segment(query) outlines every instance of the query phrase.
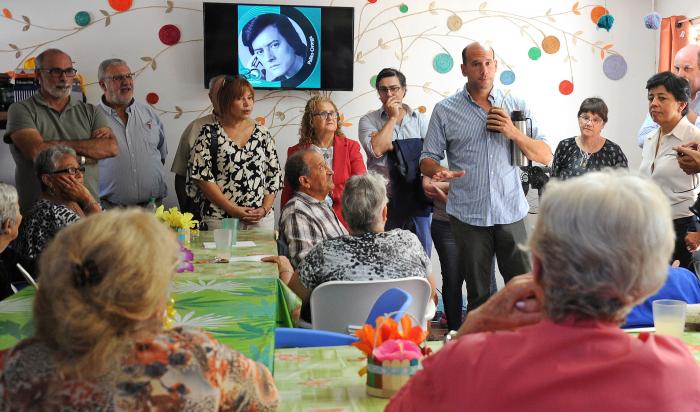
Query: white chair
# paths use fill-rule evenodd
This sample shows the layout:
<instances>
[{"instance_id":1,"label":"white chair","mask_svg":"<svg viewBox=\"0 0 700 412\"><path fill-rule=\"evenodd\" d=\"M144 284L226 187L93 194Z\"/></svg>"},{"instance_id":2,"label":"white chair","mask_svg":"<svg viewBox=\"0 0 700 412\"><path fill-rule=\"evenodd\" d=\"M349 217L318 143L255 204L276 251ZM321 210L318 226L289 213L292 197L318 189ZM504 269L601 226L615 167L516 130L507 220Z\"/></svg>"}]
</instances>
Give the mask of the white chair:
<instances>
[{"instance_id":1,"label":"white chair","mask_svg":"<svg viewBox=\"0 0 700 412\"><path fill-rule=\"evenodd\" d=\"M314 289L310 298L312 328L343 333L351 333L362 326L366 320L374 303L382 293L391 288L400 288L412 295L413 300L406 313L411 315L426 328L427 322L435 315L435 306L431 298L431 288L427 279L418 277L409 277L409 278L366 281L331 281L323 283Z\"/></svg>"}]
</instances>

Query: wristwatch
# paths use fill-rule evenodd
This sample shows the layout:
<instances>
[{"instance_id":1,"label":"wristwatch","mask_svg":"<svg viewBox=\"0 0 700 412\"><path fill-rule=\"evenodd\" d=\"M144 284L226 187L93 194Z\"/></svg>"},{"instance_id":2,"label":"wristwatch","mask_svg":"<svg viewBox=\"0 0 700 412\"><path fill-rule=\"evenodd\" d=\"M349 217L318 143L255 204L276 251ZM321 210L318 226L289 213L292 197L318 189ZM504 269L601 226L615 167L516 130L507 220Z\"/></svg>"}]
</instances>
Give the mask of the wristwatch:
<instances>
[{"instance_id":1,"label":"wristwatch","mask_svg":"<svg viewBox=\"0 0 700 412\"><path fill-rule=\"evenodd\" d=\"M85 156L81 155L79 158L79 163L81 166L85 164L86 163L86 159Z\"/></svg>"},{"instance_id":2,"label":"wristwatch","mask_svg":"<svg viewBox=\"0 0 700 412\"><path fill-rule=\"evenodd\" d=\"M449 331L444 337L444 344L446 344L451 341L457 338L458 331L452 330L453 331Z\"/></svg>"}]
</instances>

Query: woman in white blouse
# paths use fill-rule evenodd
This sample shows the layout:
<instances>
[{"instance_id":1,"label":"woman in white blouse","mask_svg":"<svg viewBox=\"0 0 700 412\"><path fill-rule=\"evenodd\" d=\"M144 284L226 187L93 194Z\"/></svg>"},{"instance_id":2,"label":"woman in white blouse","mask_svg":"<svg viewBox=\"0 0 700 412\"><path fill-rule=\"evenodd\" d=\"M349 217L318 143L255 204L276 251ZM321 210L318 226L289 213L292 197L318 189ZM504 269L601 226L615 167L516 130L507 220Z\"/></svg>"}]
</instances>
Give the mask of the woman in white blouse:
<instances>
[{"instance_id":1,"label":"woman in white blouse","mask_svg":"<svg viewBox=\"0 0 700 412\"><path fill-rule=\"evenodd\" d=\"M688 231L695 231L695 223L693 215L689 208L693 203L699 190L700 178L698 174L688 175L679 168L677 161L677 154L673 147L692 142L700 142L700 130L686 119L690 94L688 81L669 72L661 72L651 77L645 86L648 91L649 111L652 118L660 127L645 137L640 168L642 173L651 177L662 189L670 201L676 238L673 260L680 260L681 266L695 271L691 264L692 257L685 244L684 237Z\"/></svg>"}]
</instances>

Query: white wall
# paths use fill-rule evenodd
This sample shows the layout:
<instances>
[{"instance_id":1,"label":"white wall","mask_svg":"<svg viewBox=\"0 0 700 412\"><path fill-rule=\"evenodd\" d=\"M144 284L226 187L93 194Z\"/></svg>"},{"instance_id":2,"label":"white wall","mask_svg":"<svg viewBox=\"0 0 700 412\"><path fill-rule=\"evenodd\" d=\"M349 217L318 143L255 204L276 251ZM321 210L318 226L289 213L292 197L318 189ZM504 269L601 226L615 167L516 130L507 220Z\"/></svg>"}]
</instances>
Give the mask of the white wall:
<instances>
[{"instance_id":1,"label":"white wall","mask_svg":"<svg viewBox=\"0 0 700 412\"><path fill-rule=\"evenodd\" d=\"M621 145L634 168L639 164L640 153L635 144L635 135L646 111L644 82L654 70L656 32L643 28L642 17L651 10L651 1L623 0L608 3L616 22L610 32L597 29L590 19L591 6L586 6L577 16L571 9L573 3L550 0L523 1L505 0L480 1L470 0L405 0L408 10L405 14L398 9L402 1L380 0L372 5L365 0L335 1L299 0L304 5L355 6L356 55L362 51L363 61L355 64L355 91L330 93L350 124L344 128L350 137L356 137L358 117L378 107L378 99L369 82L370 77L386 66L399 67L408 77L409 89L406 100L412 107L424 106L429 114L434 104L464 84L459 68L461 48L474 39L489 41L496 50L501 71L509 65L517 76L511 92L524 97L531 103L554 148L559 140L578 134L576 114L580 101L589 96L601 96L610 107L610 119L603 134ZM7 0L0 6L8 9L19 22L0 17L0 68L4 71L14 68L26 54L34 55L47 47L59 47L71 55L77 68L87 79L88 100L96 103L101 93L96 83L96 67L102 59L120 56L130 62L132 70L143 69L136 80L136 99L143 101L147 92L156 92L161 98L156 108L162 111L169 144L168 169L180 134L189 121L208 109L208 101L202 85L202 4L198 1L175 0L172 12L166 13L166 1L134 0L131 10L115 15L106 0L65 0L61 1ZM300 112L309 92L258 92L255 116L263 116L275 136L281 159L286 158L286 148L296 142ZM610 51L623 55L628 65L627 75L618 81L611 81L603 74L599 48L591 49L596 42L601 46L613 44ZM544 53L538 61L528 59L528 49L539 44L545 35L554 35L561 41L561 49L553 55ZM176 24L182 32L181 43L169 48L158 40L158 29L165 24ZM82 9L91 13L93 21L104 18L100 9L111 14L109 26L102 20L74 33L74 14ZM446 51L453 57L455 65L448 74L438 74L432 67L433 56ZM7 144L0 146L0 179L12 181L14 164L7 151ZM566 97L558 92L559 81L572 78L576 89ZM464 23L458 31L449 31L446 20L456 13ZM659 2L659 10L678 8L690 2L675 0ZM9 42L25 49L18 60L8 46ZM156 57L157 66L154 71L141 57ZM23 32L23 14L35 25ZM176 105L186 112L174 119ZM284 121L274 116L278 112L286 113ZM167 203L175 203L172 190ZM575 45L572 38L573 33L579 33ZM386 48L377 46L380 38ZM40 44L35 52L31 46Z\"/></svg>"}]
</instances>

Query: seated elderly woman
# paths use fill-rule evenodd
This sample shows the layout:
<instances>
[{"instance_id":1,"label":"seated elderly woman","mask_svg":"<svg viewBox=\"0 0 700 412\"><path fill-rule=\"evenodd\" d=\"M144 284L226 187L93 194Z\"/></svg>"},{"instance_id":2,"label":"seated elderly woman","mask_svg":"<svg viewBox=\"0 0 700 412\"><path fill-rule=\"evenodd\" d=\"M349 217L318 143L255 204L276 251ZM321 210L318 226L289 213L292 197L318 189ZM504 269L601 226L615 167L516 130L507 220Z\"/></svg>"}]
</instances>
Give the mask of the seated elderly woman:
<instances>
[{"instance_id":1,"label":"seated elderly woman","mask_svg":"<svg viewBox=\"0 0 700 412\"><path fill-rule=\"evenodd\" d=\"M529 243L533 265L532 275L517 276L482 306L469 313L460 331L460 337L423 362L423 368L391 400L386 411L462 410L466 404L471 410L570 411L611 410L644 410L689 411L700 405L700 369L684 343L676 338L645 333L635 336L626 334L618 327L632 306L659 289L665 280L667 263L674 246L674 232L668 200L657 185L641 177L610 173L594 172L563 182L551 181L541 201L539 216ZM543 313L533 311L531 296L542 305Z\"/></svg>"},{"instance_id":2,"label":"seated elderly woman","mask_svg":"<svg viewBox=\"0 0 700 412\"><path fill-rule=\"evenodd\" d=\"M172 232L152 215L136 209L111 211L84 219L62 230L47 247L40 259L42 277L34 302L35 335L0 353L0 404L3 410L136 410L258 411L273 410L277 407L277 391L267 368L233 351L201 331L178 328L163 330L163 320L168 300L168 287L178 263L179 247Z\"/></svg>"},{"instance_id":3,"label":"seated elderly woman","mask_svg":"<svg viewBox=\"0 0 700 412\"><path fill-rule=\"evenodd\" d=\"M325 282L336 280L363 280L392 279L408 277L425 277L433 285L432 277L430 273L430 261L417 237L407 230L398 229L384 232L387 215L386 179L372 171L365 174L350 177L346 182L342 197L342 213L349 227L349 235L324 240L314 246L299 265L298 272L294 272L288 260L283 257L277 258L282 279L304 302L301 315L304 320L309 321L308 300L313 289Z\"/></svg>"},{"instance_id":4,"label":"seated elderly woman","mask_svg":"<svg viewBox=\"0 0 700 412\"><path fill-rule=\"evenodd\" d=\"M15 280L13 274L17 272L14 263L17 259L13 257L13 251L7 248L8 244L17 237L19 228L22 218L19 208L18 201L18 195L16 189L12 186L4 183L0 183L0 299L3 299L13 293L10 285L11 281Z\"/></svg>"},{"instance_id":5,"label":"seated elderly woman","mask_svg":"<svg viewBox=\"0 0 700 412\"><path fill-rule=\"evenodd\" d=\"M45 246L54 236L58 231L86 215L101 212L101 208L97 201L91 195L84 183L84 166L80 166L75 152L71 147L56 145L48 148L39 153L34 161L35 172L40 181L41 189L41 198L30 210L20 227L19 235L11 247L21 256L28 261L34 261L38 258Z\"/></svg>"}]
</instances>

